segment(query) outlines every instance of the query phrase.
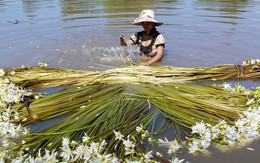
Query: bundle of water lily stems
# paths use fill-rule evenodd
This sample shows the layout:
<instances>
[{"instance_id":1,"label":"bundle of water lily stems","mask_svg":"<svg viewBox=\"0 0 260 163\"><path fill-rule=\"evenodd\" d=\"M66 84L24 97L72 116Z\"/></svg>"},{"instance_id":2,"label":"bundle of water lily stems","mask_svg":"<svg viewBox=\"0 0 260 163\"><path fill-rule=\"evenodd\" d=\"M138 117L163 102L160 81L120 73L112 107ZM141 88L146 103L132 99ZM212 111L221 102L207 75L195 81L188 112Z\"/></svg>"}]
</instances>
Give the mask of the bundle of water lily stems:
<instances>
[{"instance_id":1,"label":"bundle of water lily stems","mask_svg":"<svg viewBox=\"0 0 260 163\"><path fill-rule=\"evenodd\" d=\"M8 78L13 82L26 88L39 89L60 86L65 86L59 91L52 93L46 95L37 100L33 99L26 107L30 112L24 111L23 115L28 118L22 125L34 124L36 120L42 121L66 115L63 120L37 133L30 134L25 143L18 146L16 150L31 147L35 149L56 149L61 145L63 136L67 136L74 140L79 141L85 133L97 141L101 138L108 140L108 149L112 151L117 148L116 152L122 159L124 156L122 149L118 149L123 145L115 141L113 130L120 131L125 135L137 135L136 127L141 124L155 135L168 129L169 124L176 129L175 136L179 138L189 135L191 126L198 122L203 121L213 125L217 123L222 119L226 120L228 124L233 124L241 112L247 108L246 103L250 95L246 95L240 92L232 93L225 91L219 86L209 86L194 84L190 82L195 81L200 81L217 80L221 81L231 79L243 79L260 80L260 68L259 63L246 62L248 63L242 66L234 65L224 65L209 67L177 67L167 66L155 67L133 66L102 71L90 71L32 67L5 69L1 78ZM19 109L23 109L25 104L18 104L14 106ZM142 149L140 142L140 149Z\"/></svg>"},{"instance_id":2,"label":"bundle of water lily stems","mask_svg":"<svg viewBox=\"0 0 260 163\"><path fill-rule=\"evenodd\" d=\"M221 81L231 79L241 79L260 80L260 67L259 62L255 64L249 64L241 66L239 65L224 65L209 67L178 67L168 66L152 67L134 66L119 68L103 71L99 71L95 72L91 71L76 70L62 69L47 68L31 67L19 68L4 70L8 72L15 71L14 75L10 75L9 76L7 72L4 77L8 77L14 82L26 87L35 88L43 88L56 86L71 85L81 85L104 84L132 84L151 83L159 85L163 83L181 83L191 81L200 81L211 80L215 81L217 80Z\"/></svg>"}]
</instances>

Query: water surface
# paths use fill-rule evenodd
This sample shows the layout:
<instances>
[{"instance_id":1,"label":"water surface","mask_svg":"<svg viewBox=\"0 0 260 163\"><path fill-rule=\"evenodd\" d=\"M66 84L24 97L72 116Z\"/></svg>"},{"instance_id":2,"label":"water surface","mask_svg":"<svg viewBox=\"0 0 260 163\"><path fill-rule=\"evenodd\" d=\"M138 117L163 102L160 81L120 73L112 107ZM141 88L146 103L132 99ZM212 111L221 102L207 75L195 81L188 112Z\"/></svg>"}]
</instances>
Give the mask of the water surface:
<instances>
[{"instance_id":1,"label":"water surface","mask_svg":"<svg viewBox=\"0 0 260 163\"><path fill-rule=\"evenodd\" d=\"M118 37L121 33L126 35L127 38L132 34L143 29L139 26L129 25L138 15L142 9L149 8L155 10L157 20L164 22L163 26L157 28L166 37L166 45L165 54L162 65L187 66L209 66L221 64L241 64L243 60L259 58L260 36L260 2L255 0L238 0L234 1L222 0L170 0L158 1L152 0L144 1L132 0L134 1L120 0L113 1L105 0L89 0L91 1L79 0L74 1L66 0L24 0L20 1L12 0L0 0L0 67L15 67L23 65L37 65L39 60L49 63L49 66L54 67L81 69L87 69L91 66L114 66L122 63L118 61L122 58L131 57L136 52L135 47L123 49L119 46L119 41ZM15 25L15 20L20 21Z\"/></svg>"}]
</instances>

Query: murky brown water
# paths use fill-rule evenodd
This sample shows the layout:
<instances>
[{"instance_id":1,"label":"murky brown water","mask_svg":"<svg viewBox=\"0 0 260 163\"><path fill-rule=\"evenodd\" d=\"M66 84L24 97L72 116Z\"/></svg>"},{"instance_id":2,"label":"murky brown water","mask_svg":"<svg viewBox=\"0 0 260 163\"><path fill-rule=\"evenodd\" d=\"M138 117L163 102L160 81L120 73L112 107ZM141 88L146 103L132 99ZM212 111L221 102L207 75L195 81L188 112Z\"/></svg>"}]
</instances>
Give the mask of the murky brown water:
<instances>
[{"instance_id":1,"label":"murky brown water","mask_svg":"<svg viewBox=\"0 0 260 163\"><path fill-rule=\"evenodd\" d=\"M119 40L118 36L122 33L128 37L135 32L141 30L141 27L129 25L135 19L141 10L147 8L154 9L158 20L164 22L164 25L157 28L166 37L166 46L165 55L161 65L188 66L209 66L221 64L242 64L242 61L248 59L259 59L260 37L260 0L165 0L161 1L151 0L142 1L138 0L73 0L0 0L0 68L14 67L18 67L22 65L37 65L38 61L43 61L48 63L50 67L71 68L75 69L104 68L123 65L125 60L132 58L136 51L134 47L126 48L119 47ZM201 157L185 156L189 162L258 162L259 155L257 154L260 149L259 141L252 145L255 151L250 151L246 149L237 150L230 153L222 154L217 152L210 158Z\"/></svg>"}]
</instances>

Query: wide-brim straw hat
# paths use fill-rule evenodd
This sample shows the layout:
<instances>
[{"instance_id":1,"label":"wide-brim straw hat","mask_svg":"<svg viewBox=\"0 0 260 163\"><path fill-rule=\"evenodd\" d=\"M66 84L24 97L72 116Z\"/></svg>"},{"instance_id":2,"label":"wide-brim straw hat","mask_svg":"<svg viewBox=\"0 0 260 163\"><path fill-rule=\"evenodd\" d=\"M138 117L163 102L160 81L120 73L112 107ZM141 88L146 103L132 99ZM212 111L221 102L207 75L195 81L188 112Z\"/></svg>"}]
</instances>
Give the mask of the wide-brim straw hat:
<instances>
[{"instance_id":1,"label":"wide-brim straw hat","mask_svg":"<svg viewBox=\"0 0 260 163\"><path fill-rule=\"evenodd\" d=\"M163 23L156 20L155 21L154 11L149 9L145 9L147 10L143 10L140 14L139 17L135 19L132 23L134 25L141 25L142 22L152 22L156 25L154 26L159 26L163 24Z\"/></svg>"}]
</instances>

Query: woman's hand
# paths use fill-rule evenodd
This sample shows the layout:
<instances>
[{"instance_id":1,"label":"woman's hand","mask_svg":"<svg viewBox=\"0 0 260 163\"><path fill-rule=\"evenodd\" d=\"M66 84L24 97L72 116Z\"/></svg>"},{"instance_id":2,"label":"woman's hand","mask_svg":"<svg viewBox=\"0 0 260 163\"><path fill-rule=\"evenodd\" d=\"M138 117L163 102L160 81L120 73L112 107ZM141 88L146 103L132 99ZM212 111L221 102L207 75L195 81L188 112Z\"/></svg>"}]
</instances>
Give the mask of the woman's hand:
<instances>
[{"instance_id":1,"label":"woman's hand","mask_svg":"<svg viewBox=\"0 0 260 163\"><path fill-rule=\"evenodd\" d=\"M127 43L124 38L124 35L121 34L120 37L120 45L123 46L127 46Z\"/></svg>"},{"instance_id":2,"label":"woman's hand","mask_svg":"<svg viewBox=\"0 0 260 163\"><path fill-rule=\"evenodd\" d=\"M140 62L140 65L145 66L149 66L150 65L149 61L145 62Z\"/></svg>"}]
</instances>

